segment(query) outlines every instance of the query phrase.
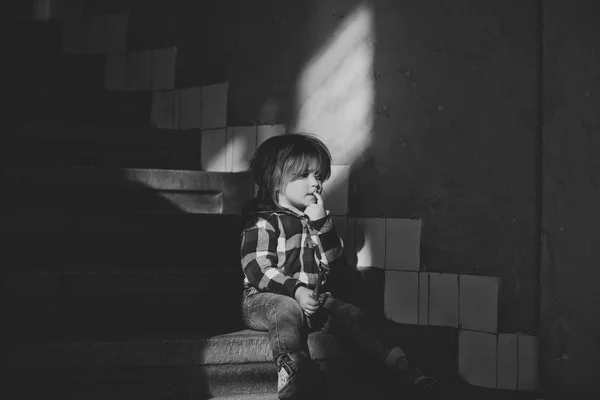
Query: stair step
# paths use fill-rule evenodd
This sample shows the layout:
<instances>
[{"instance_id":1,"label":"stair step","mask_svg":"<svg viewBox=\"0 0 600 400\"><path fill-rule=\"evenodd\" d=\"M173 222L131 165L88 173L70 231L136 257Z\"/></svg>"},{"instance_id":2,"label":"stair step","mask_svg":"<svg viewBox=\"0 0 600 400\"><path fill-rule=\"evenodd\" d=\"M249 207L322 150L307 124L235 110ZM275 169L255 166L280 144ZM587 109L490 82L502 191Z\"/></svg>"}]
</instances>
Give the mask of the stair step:
<instances>
[{"instance_id":1,"label":"stair step","mask_svg":"<svg viewBox=\"0 0 600 400\"><path fill-rule=\"evenodd\" d=\"M252 185L251 176L248 172L228 173L197 171L153 169L124 169L72 167L73 168L22 166L2 169L0 176L3 180L3 189L11 193L2 200L0 207L9 209L53 208L104 210L127 209L142 213L180 212L195 213L214 211L211 205L206 210L206 204L220 200L223 206L213 206L226 214L239 214L244 204L252 196Z\"/></svg>"},{"instance_id":2,"label":"stair step","mask_svg":"<svg viewBox=\"0 0 600 400\"><path fill-rule=\"evenodd\" d=\"M183 338L175 339L106 339L68 340L45 342L24 342L15 340L5 352L5 361L14 369L24 369L39 368L57 370L65 368L77 369L94 368L116 368L208 365L228 365L262 363L271 363L272 357L269 347L267 333L245 329L238 331L211 336L198 333L190 333L186 338L182 332L178 334ZM309 333L308 346L311 356L317 360L327 360L345 361L357 359L356 352L329 334L321 332Z\"/></svg>"},{"instance_id":3,"label":"stair step","mask_svg":"<svg viewBox=\"0 0 600 400\"><path fill-rule=\"evenodd\" d=\"M13 184L17 187L29 185L46 188L50 185L60 188L71 185L80 185L87 189L95 186L108 187L116 187L126 191L133 184L143 185L153 190L176 191L220 191L237 192L242 185L241 192L249 196L251 189L250 174L246 172L237 172L233 173L177 170L149 169L127 169L71 167L73 168L31 167L23 166L19 168L6 168L2 172L3 185Z\"/></svg>"},{"instance_id":4,"label":"stair step","mask_svg":"<svg viewBox=\"0 0 600 400\"><path fill-rule=\"evenodd\" d=\"M172 399L276 399L277 375L275 366L271 363L252 363L253 364L217 365L186 367L110 369L99 371L49 371L36 370L22 371L10 374L12 383L16 385L20 382L27 383L28 393L21 389L21 394L32 396L41 392L46 396L59 393L66 397L79 400L98 399ZM370 371L357 364L327 362L321 363L326 383L322 390L322 399L362 399L373 396L379 399L392 399L395 393L391 390L391 386L375 373L378 369Z\"/></svg>"},{"instance_id":5,"label":"stair step","mask_svg":"<svg viewBox=\"0 0 600 400\"><path fill-rule=\"evenodd\" d=\"M2 256L6 258L5 270L47 270L77 268L82 271L101 272L127 269L137 271L146 269L153 270L160 268L167 272L194 268L201 270L218 266L225 270L239 269L239 230L231 232L215 232L213 237L198 235L187 237L176 236L172 237L133 237L125 235L116 235L112 237L107 234L100 235L71 233L67 234L5 234L1 237L6 250Z\"/></svg>"},{"instance_id":6,"label":"stair step","mask_svg":"<svg viewBox=\"0 0 600 400\"><path fill-rule=\"evenodd\" d=\"M237 215L207 214L194 214L181 212L176 212L175 207L167 208L163 214L161 208L142 211L135 208L121 211L89 210L66 209L66 206L59 209L44 210L32 208L28 209L0 208L0 218L3 222L0 226L0 234L15 233L45 234L49 233L62 234L74 233L99 237L110 235L123 238L142 237L150 238L159 237L163 239L192 237L200 239L207 239L211 236L220 235L238 235L243 225L243 219ZM30 200L33 206L36 201Z\"/></svg>"},{"instance_id":7,"label":"stair step","mask_svg":"<svg viewBox=\"0 0 600 400\"><path fill-rule=\"evenodd\" d=\"M154 238L128 238L122 235L113 237L103 236L67 234L63 235L57 234L44 240L44 235L23 234L5 235L1 238L6 249L2 257L6 257L5 269L12 270L44 269L50 271L67 267L76 267L84 271L97 271L102 267L106 271L127 269L139 271L145 268L155 270L162 267L164 271L181 270L189 269L195 266L200 270L219 266L226 270L239 269L239 233L236 237L216 232L214 238L205 240L200 235L183 239L168 240L160 237Z\"/></svg>"},{"instance_id":8,"label":"stair step","mask_svg":"<svg viewBox=\"0 0 600 400\"><path fill-rule=\"evenodd\" d=\"M270 364L227 365L186 367L118 369L100 371L69 371L51 372L39 370L32 370L6 373L7 383L4 387L7 393L11 393L11 399L27 399L58 396L75 400L145 400L149 399L202 400L277 400L275 367ZM309 396L309 400L362 400L366 399L393 400L400 398L407 400L417 400L425 397L399 391L390 378L379 369L369 370L366 366L344 363L321 363L325 379L320 396ZM445 381L436 393L424 398L441 398L467 400L534 400L540 397L538 393L523 391L501 390L475 387L459 381Z\"/></svg>"},{"instance_id":9,"label":"stair step","mask_svg":"<svg viewBox=\"0 0 600 400\"><path fill-rule=\"evenodd\" d=\"M273 364L260 364L201 366L180 368L176 367L121 369L88 372L84 371L25 371L13 374L12 383L22 382L21 393L24 400L43 393L46 398L49 394L61 394L61 398L69 398L81 400L96 399L176 399L207 399L222 395L252 393L256 394L273 393L276 389L276 373ZM25 385L25 383L37 382L34 387Z\"/></svg>"},{"instance_id":10,"label":"stair step","mask_svg":"<svg viewBox=\"0 0 600 400\"><path fill-rule=\"evenodd\" d=\"M73 187L71 188L62 188L45 195L43 200L45 207L72 211L77 211L83 208L99 211L108 209L114 212L118 211L138 213L192 213L196 214L207 213L222 213L224 207L223 202L223 196L222 192L204 191L195 192L191 191L156 191L149 193L145 187L131 188L125 191L118 188L89 188ZM19 189L18 195L4 202L3 206L9 208L8 212L10 219L17 219L15 223L20 224L18 212L13 211L15 207L36 207L40 201L40 188ZM17 191L9 187L8 190ZM19 205L18 200L23 200Z\"/></svg>"},{"instance_id":11,"label":"stair step","mask_svg":"<svg viewBox=\"0 0 600 400\"><path fill-rule=\"evenodd\" d=\"M64 303L70 299L75 306L84 307L136 304L140 306L156 304L179 304L174 299L178 298L192 300L195 296L240 293L243 275L240 267L234 264L218 270L216 266L205 266L203 270L169 270L165 267L152 271L144 270L132 271L132 270L88 272L64 270L58 271L4 272L1 286L3 297L15 297L17 301L29 299L30 303L45 302L53 298Z\"/></svg>"},{"instance_id":12,"label":"stair step","mask_svg":"<svg viewBox=\"0 0 600 400\"><path fill-rule=\"evenodd\" d=\"M67 166L103 166L117 168L154 168L200 170L200 144L201 136L197 130L187 131L150 129L150 96L145 93L107 92L107 107L105 120L93 124L74 123L74 118L69 117L72 123L20 123L7 130L6 141L11 150L4 155L4 162L14 164L60 165ZM47 134L52 130L52 135Z\"/></svg>"}]
</instances>

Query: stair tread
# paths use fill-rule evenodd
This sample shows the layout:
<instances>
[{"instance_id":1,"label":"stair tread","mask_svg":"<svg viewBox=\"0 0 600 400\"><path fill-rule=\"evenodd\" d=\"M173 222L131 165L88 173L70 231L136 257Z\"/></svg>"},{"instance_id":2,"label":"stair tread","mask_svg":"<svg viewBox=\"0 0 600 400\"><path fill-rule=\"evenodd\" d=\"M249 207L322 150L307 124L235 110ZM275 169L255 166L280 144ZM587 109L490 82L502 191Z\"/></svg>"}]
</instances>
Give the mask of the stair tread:
<instances>
[{"instance_id":1,"label":"stair tread","mask_svg":"<svg viewBox=\"0 0 600 400\"><path fill-rule=\"evenodd\" d=\"M253 398L261 399L263 395L270 399L276 392L277 374L275 364L268 362L233 365L218 365L182 367L142 368L114 369L98 371L83 370L23 371L20 376L13 373L13 380L25 379L26 381L39 380L38 386L45 387L54 385L54 390L68 390L73 397L78 399L123 398L148 398L149 394L169 392L169 398ZM324 398L365 398L351 395L370 393L376 395L382 395L389 392L387 386L378 373L380 369L370 370L357 363L320 362L327 381L325 391L332 394ZM346 397L337 397L342 394Z\"/></svg>"},{"instance_id":2,"label":"stair tread","mask_svg":"<svg viewBox=\"0 0 600 400\"><path fill-rule=\"evenodd\" d=\"M204 365L235 365L253 363L270 363L272 359L267 333L244 329L219 333L183 332L179 331L152 337L146 335L96 338L74 338L43 342L35 341L26 342L12 341L5 355L8 364L16 368L47 368L54 369L66 366L81 368L98 368L175 365L179 366ZM318 360L346 360L355 359L357 355L338 339L324 332L316 332L309 335L308 344L312 357Z\"/></svg>"},{"instance_id":3,"label":"stair tread","mask_svg":"<svg viewBox=\"0 0 600 400\"><path fill-rule=\"evenodd\" d=\"M222 365L179 367L110 369L106 370L73 370L9 372L10 382L16 385L27 382L27 388L34 391L39 387L46 394L57 392L66 393L79 400L88 399L144 399L153 398L241 400L269 400L276 399L276 367L271 363L252 363L241 365ZM325 378L322 399L361 400L371 398L386 400L400 398L411 400L421 398L409 393L400 393L388 375L382 374L382 369L354 363L321 362ZM459 381L444 381L440 390L444 398L462 400L533 400L539 397L533 392L502 390L476 387Z\"/></svg>"}]
</instances>

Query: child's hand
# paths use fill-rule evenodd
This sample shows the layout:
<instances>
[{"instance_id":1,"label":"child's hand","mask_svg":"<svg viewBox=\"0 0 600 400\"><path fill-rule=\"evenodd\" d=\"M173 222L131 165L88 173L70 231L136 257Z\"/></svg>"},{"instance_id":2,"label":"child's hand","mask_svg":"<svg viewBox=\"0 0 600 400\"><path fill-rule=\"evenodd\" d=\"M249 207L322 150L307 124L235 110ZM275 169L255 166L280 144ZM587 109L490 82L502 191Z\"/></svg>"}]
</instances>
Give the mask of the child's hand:
<instances>
[{"instance_id":1,"label":"child's hand","mask_svg":"<svg viewBox=\"0 0 600 400\"><path fill-rule=\"evenodd\" d=\"M312 204L308 205L304 211L304 213L311 221L315 221L325 217L327 214L324 208L323 200L321 196L317 191L313 193L316 199L316 204Z\"/></svg>"},{"instance_id":2,"label":"child's hand","mask_svg":"<svg viewBox=\"0 0 600 400\"><path fill-rule=\"evenodd\" d=\"M315 300L312 296L314 291L302 286L297 288L295 294L295 298L304 312L305 314L309 316L313 314L319 309L320 305L319 301Z\"/></svg>"}]
</instances>

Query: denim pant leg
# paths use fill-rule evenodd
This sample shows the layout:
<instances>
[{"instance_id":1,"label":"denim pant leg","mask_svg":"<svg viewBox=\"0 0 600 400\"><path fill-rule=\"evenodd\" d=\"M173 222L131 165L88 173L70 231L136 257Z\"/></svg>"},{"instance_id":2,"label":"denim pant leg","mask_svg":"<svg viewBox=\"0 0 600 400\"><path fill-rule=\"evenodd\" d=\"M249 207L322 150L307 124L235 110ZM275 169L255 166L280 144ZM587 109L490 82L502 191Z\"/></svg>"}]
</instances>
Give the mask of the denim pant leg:
<instances>
[{"instance_id":1,"label":"denim pant leg","mask_svg":"<svg viewBox=\"0 0 600 400\"><path fill-rule=\"evenodd\" d=\"M255 330L268 332L269 342L273 355L274 360L279 355L285 353L299 353L305 348L306 340L306 328L304 314L297 301L290 297L284 295L262 292L245 295L242 301L242 318L247 327Z\"/></svg>"},{"instance_id":2,"label":"denim pant leg","mask_svg":"<svg viewBox=\"0 0 600 400\"><path fill-rule=\"evenodd\" d=\"M376 321L359 308L354 305L329 297L323 305L323 309L328 316L327 322L323 325L323 330L336 336L350 344L356 346L368 355L383 363L390 352L391 347L380 340L378 336Z\"/></svg>"}]
</instances>

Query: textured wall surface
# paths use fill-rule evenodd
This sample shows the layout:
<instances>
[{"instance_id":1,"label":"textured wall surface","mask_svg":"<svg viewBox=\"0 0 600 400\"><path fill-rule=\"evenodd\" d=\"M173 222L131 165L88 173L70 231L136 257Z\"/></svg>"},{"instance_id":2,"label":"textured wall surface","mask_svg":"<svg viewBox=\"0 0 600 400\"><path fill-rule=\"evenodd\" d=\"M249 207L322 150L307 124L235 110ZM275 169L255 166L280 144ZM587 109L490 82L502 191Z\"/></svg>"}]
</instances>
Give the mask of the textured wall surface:
<instances>
[{"instance_id":1,"label":"textured wall surface","mask_svg":"<svg viewBox=\"0 0 600 400\"><path fill-rule=\"evenodd\" d=\"M267 123L293 123L298 116L297 82L312 59L333 45L342 26L361 4L371 10L373 32L367 43L373 54L370 77L375 96L371 108L373 124L363 145L352 160L342 160L351 164L349 203L350 215L361 217L423 217L423 265L429 271L476 274L501 277L499 329L506 332L529 331L536 328L539 207L539 50L541 35L537 2L448 1L375 1L363 2L337 0L296 2L290 1L243 3L239 43L230 69L229 120L230 124ZM326 104L334 112L344 106L342 98L339 104ZM337 127L329 121L330 129L320 133L324 137ZM357 137L347 137L351 141L361 145ZM344 72L342 67L334 75Z\"/></svg>"},{"instance_id":2,"label":"textured wall surface","mask_svg":"<svg viewBox=\"0 0 600 400\"><path fill-rule=\"evenodd\" d=\"M568 6L559 1L547 0L544 4L545 39L544 44L544 96L543 173L543 249L541 279L542 283L540 350L540 377L542 388L551 393L559 393L565 398L577 398L576 393L590 399L591 393L600 393L600 285L600 250L598 246L600 215L600 119L598 111L600 107L600 30L597 19L600 14L600 4L592 0L575 2Z\"/></svg>"}]
</instances>

